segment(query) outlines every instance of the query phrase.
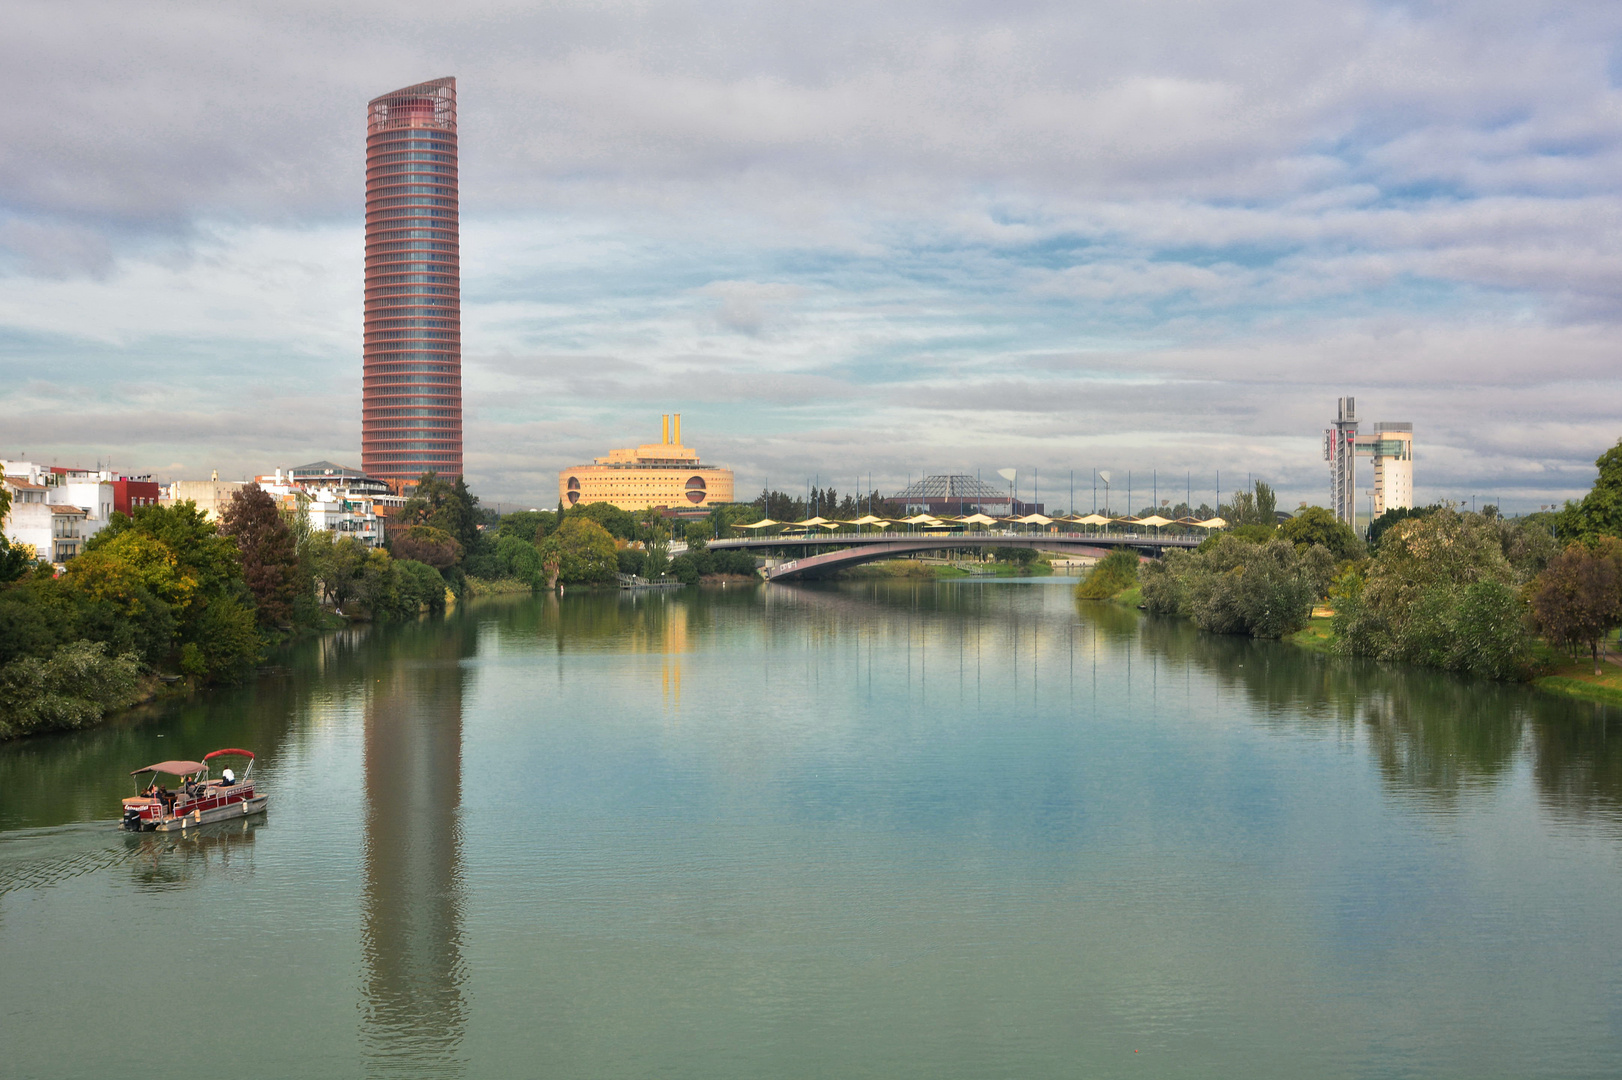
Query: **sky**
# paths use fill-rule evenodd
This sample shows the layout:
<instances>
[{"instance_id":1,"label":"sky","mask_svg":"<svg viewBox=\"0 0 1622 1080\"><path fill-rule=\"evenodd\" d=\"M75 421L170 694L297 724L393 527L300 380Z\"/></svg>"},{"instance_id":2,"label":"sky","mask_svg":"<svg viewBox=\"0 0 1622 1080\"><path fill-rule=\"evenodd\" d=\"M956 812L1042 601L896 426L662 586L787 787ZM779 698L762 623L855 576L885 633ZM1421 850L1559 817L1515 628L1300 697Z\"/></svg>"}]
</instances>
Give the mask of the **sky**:
<instances>
[{"instance_id":1,"label":"sky","mask_svg":"<svg viewBox=\"0 0 1622 1080\"><path fill-rule=\"evenodd\" d=\"M1284 507L1328 501L1321 438L1339 395L1355 395L1361 420L1415 425L1417 499L1498 502L1514 513L1583 494L1598 456L1622 436L1622 5L1578 0L1455 3L1253 2L608 3L179 3L10 0L0 10L0 55L10 102L0 114L0 456L181 478L247 476L322 458L359 465L365 105L373 96L428 78L457 77L460 121L466 473L486 503L554 505L558 469L659 437L661 413L682 412L685 442L737 472L738 490L897 489L923 473L1018 471L1021 496L1089 508L1095 469L1133 485L1133 507L1268 480Z\"/></svg>"}]
</instances>

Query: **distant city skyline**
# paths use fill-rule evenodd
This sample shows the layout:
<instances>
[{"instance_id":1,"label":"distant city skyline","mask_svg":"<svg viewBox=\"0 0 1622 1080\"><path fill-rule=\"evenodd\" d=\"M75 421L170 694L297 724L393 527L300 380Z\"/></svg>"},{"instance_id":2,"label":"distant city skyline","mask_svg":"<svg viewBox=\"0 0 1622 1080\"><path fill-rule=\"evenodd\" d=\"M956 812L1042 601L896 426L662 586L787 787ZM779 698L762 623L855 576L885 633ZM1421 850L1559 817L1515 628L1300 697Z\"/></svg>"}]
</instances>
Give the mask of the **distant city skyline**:
<instances>
[{"instance_id":1,"label":"distant city skyline","mask_svg":"<svg viewBox=\"0 0 1622 1080\"><path fill-rule=\"evenodd\" d=\"M361 18L340 9L236 9L210 21L147 4L108 8L19 0L1 53L22 97L0 122L0 455L180 478L250 475L321 458L360 467L363 438L450 429L387 428L356 415L367 300L360 114L381 89L448 72L458 77L462 456L470 485L490 502L552 504L559 469L635 439L647 414L679 409L744 491L861 474L889 492L916 476L993 470L1221 474L1230 492L1246 473L1275 485L1281 506L1324 502L1324 402L1355 393L1364 415L1410 421L1421 435L1414 501L1494 501L1519 511L1581 495L1622 430L1622 14L1615 5L1531 3L1472 13L1343 1L1265 9L1225 0L1178 12L1049 4L933 9L878 5L718 9L696 4L453 12L405 1Z\"/></svg>"}]
</instances>

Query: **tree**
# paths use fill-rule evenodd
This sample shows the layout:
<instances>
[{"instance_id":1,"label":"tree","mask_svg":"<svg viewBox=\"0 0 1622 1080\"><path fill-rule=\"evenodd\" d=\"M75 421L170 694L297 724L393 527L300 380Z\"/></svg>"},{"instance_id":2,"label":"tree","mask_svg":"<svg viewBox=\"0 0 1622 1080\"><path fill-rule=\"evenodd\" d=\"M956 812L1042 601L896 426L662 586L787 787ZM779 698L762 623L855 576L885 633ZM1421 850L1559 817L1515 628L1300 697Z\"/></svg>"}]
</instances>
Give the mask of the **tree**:
<instances>
[{"instance_id":1,"label":"tree","mask_svg":"<svg viewBox=\"0 0 1622 1080\"><path fill-rule=\"evenodd\" d=\"M1367 536L1367 543L1372 548L1377 547L1382 537L1388 530L1402 521L1414 518L1427 516L1439 510L1440 506L1434 505L1427 507L1399 507L1386 510L1370 524Z\"/></svg>"},{"instance_id":2,"label":"tree","mask_svg":"<svg viewBox=\"0 0 1622 1080\"><path fill-rule=\"evenodd\" d=\"M587 504L582 503L570 508L565 516L565 520L589 520L599 525L614 538L625 540L635 539L637 526L635 517L629 512L606 502L600 501Z\"/></svg>"},{"instance_id":3,"label":"tree","mask_svg":"<svg viewBox=\"0 0 1622 1080\"><path fill-rule=\"evenodd\" d=\"M1559 531L1562 537L1570 540L1591 541L1603 536L1622 537L1622 439L1595 460L1599 474L1593 487L1580 503L1568 502L1560 515Z\"/></svg>"},{"instance_id":4,"label":"tree","mask_svg":"<svg viewBox=\"0 0 1622 1080\"><path fill-rule=\"evenodd\" d=\"M586 516L571 514L555 533L560 559L560 579L567 583L588 583L612 580L617 571L617 560L614 539L605 528Z\"/></svg>"},{"instance_id":5,"label":"tree","mask_svg":"<svg viewBox=\"0 0 1622 1080\"><path fill-rule=\"evenodd\" d=\"M1023 569L1029 567L1038 558L1038 553L1034 548L1022 547L1009 548L1005 547L995 549L993 557L995 561L1012 563Z\"/></svg>"},{"instance_id":6,"label":"tree","mask_svg":"<svg viewBox=\"0 0 1622 1080\"><path fill-rule=\"evenodd\" d=\"M662 519L655 520L650 517L642 522L641 529L644 535L645 553L643 575L651 580L659 578L665 574L670 564L669 550L670 542L670 531L665 527Z\"/></svg>"},{"instance_id":7,"label":"tree","mask_svg":"<svg viewBox=\"0 0 1622 1080\"><path fill-rule=\"evenodd\" d=\"M1359 558L1364 554L1363 545L1349 525L1335 517L1328 509L1312 505L1300 511L1280 527L1280 536L1300 547L1308 547L1315 544L1325 547L1336 559L1343 560Z\"/></svg>"},{"instance_id":8,"label":"tree","mask_svg":"<svg viewBox=\"0 0 1622 1080\"><path fill-rule=\"evenodd\" d=\"M325 539L324 543L317 543L313 550L312 567L315 578L321 585L323 601L332 603L340 613L348 601L359 596L362 575L369 549L355 537L336 538L330 533L319 533Z\"/></svg>"},{"instance_id":9,"label":"tree","mask_svg":"<svg viewBox=\"0 0 1622 1080\"><path fill-rule=\"evenodd\" d=\"M1553 644L1568 647L1586 647L1592 654L1596 675L1601 674L1599 644L1622 620L1622 540L1607 538L1594 547L1578 543L1570 545L1535 581L1532 599L1532 610L1541 632Z\"/></svg>"},{"instance_id":10,"label":"tree","mask_svg":"<svg viewBox=\"0 0 1622 1080\"><path fill-rule=\"evenodd\" d=\"M497 526L498 538L515 538L531 543L537 543L551 533L557 527L558 515L548 511L517 511L503 516Z\"/></svg>"},{"instance_id":11,"label":"tree","mask_svg":"<svg viewBox=\"0 0 1622 1080\"><path fill-rule=\"evenodd\" d=\"M532 587L539 583L542 567L541 556L534 543L512 536L499 538L496 545L496 556L502 575L529 583Z\"/></svg>"},{"instance_id":12,"label":"tree","mask_svg":"<svg viewBox=\"0 0 1622 1080\"><path fill-rule=\"evenodd\" d=\"M234 539L241 554L244 582L255 598L257 622L264 626L281 626L290 622L300 576L296 540L273 497L256 485L244 485L235 492L222 517L219 533Z\"/></svg>"},{"instance_id":13,"label":"tree","mask_svg":"<svg viewBox=\"0 0 1622 1080\"><path fill-rule=\"evenodd\" d=\"M421 476L414 492L400 510L399 520L409 525L427 525L448 533L462 545L462 552L470 552L477 546L480 534L478 500L468 489L462 476L457 476L454 481L447 481L431 471Z\"/></svg>"},{"instance_id":14,"label":"tree","mask_svg":"<svg viewBox=\"0 0 1622 1080\"><path fill-rule=\"evenodd\" d=\"M448 531L430 525L412 525L401 534L396 535L390 542L392 552L398 558L422 562L437 569L443 570L459 562L463 554L463 545Z\"/></svg>"},{"instance_id":15,"label":"tree","mask_svg":"<svg viewBox=\"0 0 1622 1080\"><path fill-rule=\"evenodd\" d=\"M1504 555L1496 521L1447 508L1401 521L1385 534L1365 576L1345 578L1337 595L1334 625L1337 647L1346 653L1466 671L1490 678L1517 678L1523 673L1530 643L1524 619L1524 606L1516 596L1517 574Z\"/></svg>"},{"instance_id":16,"label":"tree","mask_svg":"<svg viewBox=\"0 0 1622 1080\"><path fill-rule=\"evenodd\" d=\"M1158 614L1183 614L1202 629L1223 634L1243 634L1260 638L1279 638L1305 626L1313 603L1327 591L1335 560L1327 548L1318 544L1298 546L1284 539L1257 542L1223 534L1216 543L1193 552L1170 552L1159 562L1147 567L1142 588L1146 607Z\"/></svg>"}]
</instances>

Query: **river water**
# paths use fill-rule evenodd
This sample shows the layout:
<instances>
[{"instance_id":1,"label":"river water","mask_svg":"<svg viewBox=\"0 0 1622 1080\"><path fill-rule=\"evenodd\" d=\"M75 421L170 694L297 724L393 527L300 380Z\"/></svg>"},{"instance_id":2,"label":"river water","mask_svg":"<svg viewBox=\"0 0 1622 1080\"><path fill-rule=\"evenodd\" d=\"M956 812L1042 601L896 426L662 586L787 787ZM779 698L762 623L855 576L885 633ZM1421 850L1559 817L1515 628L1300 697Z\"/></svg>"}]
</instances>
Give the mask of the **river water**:
<instances>
[{"instance_id":1,"label":"river water","mask_svg":"<svg viewBox=\"0 0 1622 1080\"><path fill-rule=\"evenodd\" d=\"M96 1077L186 1068L259 1077L1612 1077L1622 1074L1622 713L1445 675L1313 656L1288 646L1201 635L1186 624L1073 600L1065 583L1039 580L711 589L488 600L416 626L356 628L289 650L249 686L157 708L100 730L0 745L0 1073L8 1077ZM121 834L113 824L132 767L230 745L256 750L268 815L183 836Z\"/></svg>"}]
</instances>

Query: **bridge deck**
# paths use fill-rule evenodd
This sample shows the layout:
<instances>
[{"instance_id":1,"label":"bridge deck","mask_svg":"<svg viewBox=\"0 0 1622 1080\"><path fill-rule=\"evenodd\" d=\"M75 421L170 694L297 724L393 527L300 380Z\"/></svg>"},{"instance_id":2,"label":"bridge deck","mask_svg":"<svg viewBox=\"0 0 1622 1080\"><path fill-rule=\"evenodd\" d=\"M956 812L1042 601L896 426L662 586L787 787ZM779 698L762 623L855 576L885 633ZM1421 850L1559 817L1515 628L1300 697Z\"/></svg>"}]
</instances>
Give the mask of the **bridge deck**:
<instances>
[{"instance_id":1,"label":"bridge deck","mask_svg":"<svg viewBox=\"0 0 1622 1080\"><path fill-rule=\"evenodd\" d=\"M823 577L844 568L867 562L930 551L976 548L1100 549L1122 547L1153 551L1195 547L1205 538L1194 536L1153 536L1139 533L1061 534L969 533L942 535L911 534L887 536L868 534L829 534L825 536L746 538L710 541L711 549L736 550L782 549L786 552L825 548L837 549L803 556L767 569L767 580Z\"/></svg>"}]
</instances>

